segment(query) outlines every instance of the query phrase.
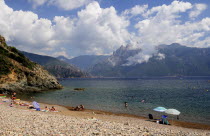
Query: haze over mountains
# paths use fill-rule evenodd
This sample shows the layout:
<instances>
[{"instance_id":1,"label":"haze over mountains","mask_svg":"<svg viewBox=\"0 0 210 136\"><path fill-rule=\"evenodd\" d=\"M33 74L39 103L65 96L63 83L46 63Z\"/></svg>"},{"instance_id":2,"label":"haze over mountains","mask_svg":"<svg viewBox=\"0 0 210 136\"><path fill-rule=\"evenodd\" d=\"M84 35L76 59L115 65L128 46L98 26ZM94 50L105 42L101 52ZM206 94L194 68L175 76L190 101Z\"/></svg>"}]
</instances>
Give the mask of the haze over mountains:
<instances>
[{"instance_id":1,"label":"haze over mountains","mask_svg":"<svg viewBox=\"0 0 210 136\"><path fill-rule=\"evenodd\" d=\"M55 76L59 78L82 77L88 77L92 76L99 77L122 77L129 78L133 77L152 76L210 76L210 48L195 48L183 46L177 43L169 45L161 45L157 47L157 53L152 56L147 62L137 63L129 63L133 58L140 53L141 53L141 49L132 49L130 45L122 46L117 50L110 56L85 55L76 57L72 59L68 59L62 56L55 58L47 56L43 56L24 52L25 55L33 61L38 63L44 66L46 70L47 70Z\"/></svg>"},{"instance_id":2,"label":"haze over mountains","mask_svg":"<svg viewBox=\"0 0 210 136\"><path fill-rule=\"evenodd\" d=\"M72 64L80 68L80 69L88 71L91 67L98 63L103 61L109 57L110 56L100 55L81 55L83 56L79 56L71 59L64 58L66 57L62 56L57 57L58 59L66 62L70 64Z\"/></svg>"},{"instance_id":3,"label":"haze over mountains","mask_svg":"<svg viewBox=\"0 0 210 136\"><path fill-rule=\"evenodd\" d=\"M158 47L158 51L161 55L154 55L147 61L149 62L145 62L138 64L128 65L130 60L128 59L142 51L138 49L136 50L129 50L128 47L121 47L116 51L109 58L104 61L97 64L90 70L90 73L95 76L110 77L131 77L154 76L210 76L210 48L193 48L180 45L180 44L175 43L170 45L163 45Z\"/></svg>"},{"instance_id":4,"label":"haze over mountains","mask_svg":"<svg viewBox=\"0 0 210 136\"><path fill-rule=\"evenodd\" d=\"M58 57L69 63L72 63L83 69L87 71L92 75L98 77L131 77L154 76L210 76L210 48L196 48L188 47L181 45L177 43L174 43L170 45L161 45L157 47L157 53L150 58L146 61L141 63L133 63L129 62L137 55L141 53L141 49L132 49L129 45L125 46L122 46L117 50L113 52L113 55L109 56L81 56L74 58L70 60L63 57Z\"/></svg>"},{"instance_id":5,"label":"haze over mountains","mask_svg":"<svg viewBox=\"0 0 210 136\"><path fill-rule=\"evenodd\" d=\"M49 56L45 56L31 53L23 52L22 52L24 55L34 62L35 62L43 66L44 66L44 68L56 77L59 78L64 78L85 77L90 76L85 72L84 72L78 68L74 66L63 61L61 61L55 58Z\"/></svg>"}]
</instances>

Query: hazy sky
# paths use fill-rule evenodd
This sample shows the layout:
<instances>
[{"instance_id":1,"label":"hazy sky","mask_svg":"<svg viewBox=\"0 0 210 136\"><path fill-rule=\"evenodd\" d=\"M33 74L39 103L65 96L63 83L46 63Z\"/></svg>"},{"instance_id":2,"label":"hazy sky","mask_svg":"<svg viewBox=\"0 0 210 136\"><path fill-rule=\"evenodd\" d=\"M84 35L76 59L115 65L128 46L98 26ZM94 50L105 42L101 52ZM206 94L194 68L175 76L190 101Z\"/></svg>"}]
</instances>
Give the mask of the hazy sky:
<instances>
[{"instance_id":1,"label":"hazy sky","mask_svg":"<svg viewBox=\"0 0 210 136\"><path fill-rule=\"evenodd\" d=\"M210 0L184 0L180 1L166 0L0 0L0 34L6 37L7 42L12 46L14 46L21 50L45 55L56 56L62 55L70 58L75 56L91 54L95 54L99 55L106 54L110 54L122 45L132 44L132 48L141 48L143 52L129 59L132 62L139 62L146 61L154 54L165 56L162 54L158 54L155 50L155 46L162 44L180 43L186 46L197 47L201 48L210 46Z\"/></svg>"}]
</instances>

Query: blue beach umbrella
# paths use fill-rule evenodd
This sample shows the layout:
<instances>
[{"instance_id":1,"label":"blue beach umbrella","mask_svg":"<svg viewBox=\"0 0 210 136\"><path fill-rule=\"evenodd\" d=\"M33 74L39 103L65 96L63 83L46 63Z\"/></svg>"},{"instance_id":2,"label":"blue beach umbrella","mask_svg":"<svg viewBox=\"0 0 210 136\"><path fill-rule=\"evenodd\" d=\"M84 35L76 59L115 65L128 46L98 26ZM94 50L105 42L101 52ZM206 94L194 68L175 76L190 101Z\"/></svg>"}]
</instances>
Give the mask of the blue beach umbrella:
<instances>
[{"instance_id":1,"label":"blue beach umbrella","mask_svg":"<svg viewBox=\"0 0 210 136\"><path fill-rule=\"evenodd\" d=\"M162 107L157 107L152 110L159 112L163 112L167 110L166 108Z\"/></svg>"}]
</instances>

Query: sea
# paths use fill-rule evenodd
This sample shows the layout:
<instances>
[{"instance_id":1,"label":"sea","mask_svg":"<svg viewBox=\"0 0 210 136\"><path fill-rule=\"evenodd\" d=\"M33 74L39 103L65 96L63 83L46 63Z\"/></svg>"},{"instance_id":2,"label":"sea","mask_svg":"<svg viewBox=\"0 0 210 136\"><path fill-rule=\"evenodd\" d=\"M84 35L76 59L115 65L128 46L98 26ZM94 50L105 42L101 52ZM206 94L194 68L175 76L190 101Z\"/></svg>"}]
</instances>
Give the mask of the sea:
<instances>
[{"instance_id":1,"label":"sea","mask_svg":"<svg viewBox=\"0 0 210 136\"><path fill-rule=\"evenodd\" d=\"M146 77L143 78L83 78L61 79L60 82L64 87L64 88L60 90L48 91L40 93L34 93L22 95L19 96L21 99L46 103L67 106L75 107L79 105L84 105L86 109L91 109L111 112L115 113L119 113L135 115L139 116L148 117L148 114L152 114L156 118L158 118L166 113L157 112L152 109L159 107L164 107L167 109L175 109L181 112L179 116L180 121L190 122L206 124L210 125L210 77L156 77L152 78ZM177 116L165 114L169 117L168 118L173 120L177 120ZM85 88L85 91L76 91L75 88ZM128 107L125 107L125 102L128 102Z\"/></svg>"}]
</instances>

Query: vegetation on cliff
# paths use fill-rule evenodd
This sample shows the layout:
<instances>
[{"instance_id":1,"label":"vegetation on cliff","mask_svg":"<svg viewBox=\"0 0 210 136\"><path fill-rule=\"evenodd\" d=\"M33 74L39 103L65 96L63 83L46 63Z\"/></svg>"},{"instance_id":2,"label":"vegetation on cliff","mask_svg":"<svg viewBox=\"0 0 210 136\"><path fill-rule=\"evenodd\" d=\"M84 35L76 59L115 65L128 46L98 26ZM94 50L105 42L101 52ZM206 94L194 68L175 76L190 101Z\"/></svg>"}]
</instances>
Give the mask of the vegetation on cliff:
<instances>
[{"instance_id":1,"label":"vegetation on cliff","mask_svg":"<svg viewBox=\"0 0 210 136\"><path fill-rule=\"evenodd\" d=\"M5 41L2 36L1 38L0 36L1 44L4 46L0 46L0 60L1 64L0 69L1 67L0 74L0 75L5 74L5 75L9 73L11 68L14 68L14 65L8 60L11 59L12 59L23 65L23 66L28 68L32 70L35 65L36 64L32 62L28 59L14 47L7 46ZM7 59L8 58L10 59Z\"/></svg>"},{"instance_id":2,"label":"vegetation on cliff","mask_svg":"<svg viewBox=\"0 0 210 136\"><path fill-rule=\"evenodd\" d=\"M39 65L33 62L32 62L14 47L7 46L4 37L0 36L0 90L1 92L5 91L9 92L14 91L20 92L31 91L35 91L35 92L44 90L53 89L58 89L63 87L58 83L58 82L55 77L51 75Z\"/></svg>"}]
</instances>

